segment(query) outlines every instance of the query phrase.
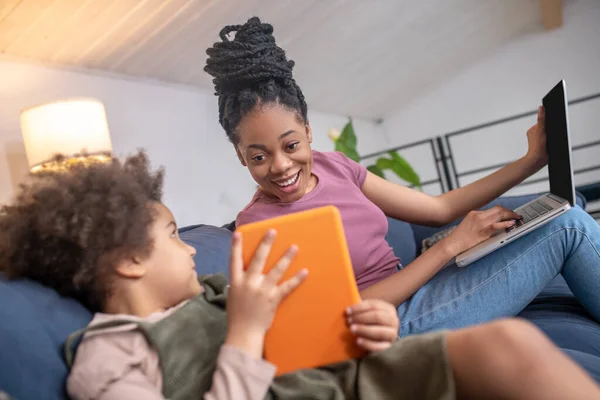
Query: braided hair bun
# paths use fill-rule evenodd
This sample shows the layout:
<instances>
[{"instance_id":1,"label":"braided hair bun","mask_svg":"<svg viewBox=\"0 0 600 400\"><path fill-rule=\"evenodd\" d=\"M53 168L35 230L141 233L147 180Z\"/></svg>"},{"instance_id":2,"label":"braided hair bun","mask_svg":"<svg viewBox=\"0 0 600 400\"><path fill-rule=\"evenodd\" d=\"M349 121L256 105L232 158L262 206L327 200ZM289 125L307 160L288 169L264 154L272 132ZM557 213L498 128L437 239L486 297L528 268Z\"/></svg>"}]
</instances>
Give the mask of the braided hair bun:
<instances>
[{"instance_id":1,"label":"braided hair bun","mask_svg":"<svg viewBox=\"0 0 600 400\"><path fill-rule=\"evenodd\" d=\"M300 122L307 123L307 108L303 93L297 85L292 74L294 61L287 59L284 50L276 45L272 26L261 22L259 18L253 17L242 25L229 25L223 28L220 33L221 42L216 43L206 51L208 58L204 70L213 77L215 92L219 99L219 120L230 140L236 145L239 141L236 130L242 118L260 105L271 104L278 104L296 112ZM231 41L227 35L235 31L235 38Z\"/></svg>"}]
</instances>

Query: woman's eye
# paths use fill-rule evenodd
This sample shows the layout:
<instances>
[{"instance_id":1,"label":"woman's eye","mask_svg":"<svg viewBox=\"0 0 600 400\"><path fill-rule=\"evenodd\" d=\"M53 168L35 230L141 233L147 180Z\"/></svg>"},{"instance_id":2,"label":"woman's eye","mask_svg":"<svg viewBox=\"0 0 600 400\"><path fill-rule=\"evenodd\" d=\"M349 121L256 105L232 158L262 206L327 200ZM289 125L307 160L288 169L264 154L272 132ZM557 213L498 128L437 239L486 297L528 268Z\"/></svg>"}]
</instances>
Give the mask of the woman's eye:
<instances>
[{"instance_id":1,"label":"woman's eye","mask_svg":"<svg viewBox=\"0 0 600 400\"><path fill-rule=\"evenodd\" d=\"M264 156L263 155L260 155L256 156L252 158L255 162L259 162L264 160Z\"/></svg>"},{"instance_id":2,"label":"woman's eye","mask_svg":"<svg viewBox=\"0 0 600 400\"><path fill-rule=\"evenodd\" d=\"M288 144L288 148L289 150L293 150L297 148L298 144L299 143L293 143L289 145Z\"/></svg>"}]
</instances>

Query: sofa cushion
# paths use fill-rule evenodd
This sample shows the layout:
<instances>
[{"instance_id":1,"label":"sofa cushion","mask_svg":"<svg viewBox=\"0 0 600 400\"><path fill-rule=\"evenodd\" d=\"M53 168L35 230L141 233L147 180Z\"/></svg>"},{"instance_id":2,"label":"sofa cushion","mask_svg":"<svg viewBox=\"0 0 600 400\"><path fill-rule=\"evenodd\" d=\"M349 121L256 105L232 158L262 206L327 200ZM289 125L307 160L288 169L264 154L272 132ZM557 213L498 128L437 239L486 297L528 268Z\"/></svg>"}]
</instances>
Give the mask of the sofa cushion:
<instances>
[{"instance_id":1,"label":"sofa cushion","mask_svg":"<svg viewBox=\"0 0 600 400\"><path fill-rule=\"evenodd\" d=\"M596 323L575 298L563 277L559 275L518 315L527 319L535 324L547 334L555 344L564 349L568 349L585 353L598 357L600 362L600 325Z\"/></svg>"},{"instance_id":2,"label":"sofa cushion","mask_svg":"<svg viewBox=\"0 0 600 400\"><path fill-rule=\"evenodd\" d=\"M229 261L232 233L227 229L209 225L195 225L179 229L179 233L182 240L196 249L196 254L194 257L196 268L199 274L208 274L221 273L229 278Z\"/></svg>"},{"instance_id":3,"label":"sofa cushion","mask_svg":"<svg viewBox=\"0 0 600 400\"><path fill-rule=\"evenodd\" d=\"M33 282L25 280L8 281L0 277L0 332L0 387L15 398L20 399L64 399L66 395L64 385L67 374L67 369L62 357L63 343L70 333L87 325L91 319L91 313L77 302L60 296L53 290Z\"/></svg>"},{"instance_id":4,"label":"sofa cushion","mask_svg":"<svg viewBox=\"0 0 600 400\"><path fill-rule=\"evenodd\" d=\"M385 238L394 251L395 255L399 258L402 265L407 265L415 259L416 255L416 244L414 240L414 235L413 230L410 224L392 218L388 218L388 231Z\"/></svg>"}]
</instances>

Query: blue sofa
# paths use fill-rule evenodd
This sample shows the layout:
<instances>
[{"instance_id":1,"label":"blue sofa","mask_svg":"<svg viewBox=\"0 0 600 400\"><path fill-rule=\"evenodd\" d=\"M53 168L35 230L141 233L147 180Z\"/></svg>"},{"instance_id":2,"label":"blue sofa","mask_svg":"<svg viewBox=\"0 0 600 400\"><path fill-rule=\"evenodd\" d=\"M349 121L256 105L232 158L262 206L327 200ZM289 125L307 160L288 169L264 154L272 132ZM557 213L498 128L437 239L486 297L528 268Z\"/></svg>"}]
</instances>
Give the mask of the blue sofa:
<instances>
[{"instance_id":1,"label":"blue sofa","mask_svg":"<svg viewBox=\"0 0 600 400\"><path fill-rule=\"evenodd\" d=\"M67 370L62 358L62 345L68 334L86 325L91 319L90 312L73 300L60 297L52 290L30 281L6 281L0 277L0 389L18 399L62 399L66 397L64 387ZM576 301L562 278L558 277L519 315L538 325L553 341L587 370L600 383L600 325L593 321ZM228 273L228 255L231 237L230 229L205 225L197 225L180 229L181 237L197 249L196 264L200 273ZM390 227L387 239L405 265L413 260L420 250L420 243L439 229L416 226L390 219ZM500 204L512 209L532 198L529 196L501 198L489 205ZM578 203L585 208L585 198L578 196Z\"/></svg>"}]
</instances>

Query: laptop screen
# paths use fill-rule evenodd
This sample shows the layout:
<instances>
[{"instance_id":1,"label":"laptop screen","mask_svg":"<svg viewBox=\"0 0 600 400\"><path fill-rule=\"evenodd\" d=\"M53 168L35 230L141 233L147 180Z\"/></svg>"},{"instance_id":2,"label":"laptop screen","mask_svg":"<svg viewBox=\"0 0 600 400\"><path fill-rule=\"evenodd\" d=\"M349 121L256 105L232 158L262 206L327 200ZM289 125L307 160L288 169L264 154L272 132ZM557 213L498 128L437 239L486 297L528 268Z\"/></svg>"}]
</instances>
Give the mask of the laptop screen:
<instances>
[{"instance_id":1,"label":"laptop screen","mask_svg":"<svg viewBox=\"0 0 600 400\"><path fill-rule=\"evenodd\" d=\"M564 82L561 80L543 99L543 105L545 109L548 161L548 167L550 187L550 192L555 195L567 200L573 206L575 203L575 196L572 170L571 151L566 93Z\"/></svg>"}]
</instances>

